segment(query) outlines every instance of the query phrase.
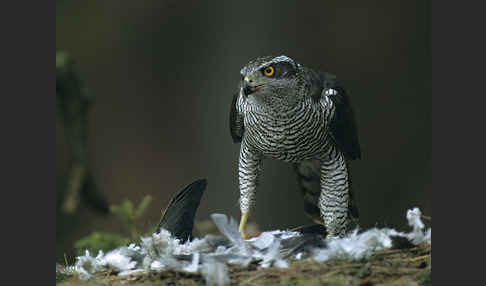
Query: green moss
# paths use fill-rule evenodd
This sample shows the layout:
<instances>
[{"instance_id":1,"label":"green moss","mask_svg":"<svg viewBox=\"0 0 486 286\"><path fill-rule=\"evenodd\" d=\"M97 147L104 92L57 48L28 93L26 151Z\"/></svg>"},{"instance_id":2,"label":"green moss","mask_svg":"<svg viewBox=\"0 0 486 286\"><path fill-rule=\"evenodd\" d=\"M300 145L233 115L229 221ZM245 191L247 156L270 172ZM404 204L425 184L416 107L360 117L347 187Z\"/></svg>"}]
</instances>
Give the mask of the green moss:
<instances>
[{"instance_id":1,"label":"green moss","mask_svg":"<svg viewBox=\"0 0 486 286\"><path fill-rule=\"evenodd\" d=\"M127 244L130 242L135 242L140 238L141 234L136 227L139 219L143 214L151 201L151 197L147 194L135 208L134 205L131 201L126 200L119 205L114 205L110 206L110 212L118 217L126 230L126 235L106 232L94 232L74 242L74 247L79 255L83 255L86 249L95 255L101 250L106 253L111 250Z\"/></svg>"}]
</instances>

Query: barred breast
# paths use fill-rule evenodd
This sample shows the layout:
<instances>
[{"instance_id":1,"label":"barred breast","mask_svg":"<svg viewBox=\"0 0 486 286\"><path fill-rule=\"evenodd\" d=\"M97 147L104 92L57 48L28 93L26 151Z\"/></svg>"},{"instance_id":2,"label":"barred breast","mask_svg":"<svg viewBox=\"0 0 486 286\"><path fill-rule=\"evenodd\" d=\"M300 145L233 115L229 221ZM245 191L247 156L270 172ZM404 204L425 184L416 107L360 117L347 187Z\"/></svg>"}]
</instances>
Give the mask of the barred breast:
<instances>
[{"instance_id":1,"label":"barred breast","mask_svg":"<svg viewBox=\"0 0 486 286\"><path fill-rule=\"evenodd\" d=\"M267 112L260 112L246 105L244 124L246 132L243 142L246 147L262 153L265 157L281 160L287 162L299 162L324 156L328 150L328 123L329 109L323 109L320 104L314 104L310 102L305 102L293 109L278 115Z\"/></svg>"}]
</instances>

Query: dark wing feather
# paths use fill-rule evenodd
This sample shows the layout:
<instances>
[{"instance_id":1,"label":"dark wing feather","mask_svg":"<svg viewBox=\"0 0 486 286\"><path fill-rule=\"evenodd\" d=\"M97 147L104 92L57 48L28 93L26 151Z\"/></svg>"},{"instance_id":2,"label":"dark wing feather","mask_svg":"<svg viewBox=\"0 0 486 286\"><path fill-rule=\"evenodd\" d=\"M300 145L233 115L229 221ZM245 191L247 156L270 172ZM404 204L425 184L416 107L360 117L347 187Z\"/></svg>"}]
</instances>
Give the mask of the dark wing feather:
<instances>
[{"instance_id":1,"label":"dark wing feather","mask_svg":"<svg viewBox=\"0 0 486 286\"><path fill-rule=\"evenodd\" d=\"M235 92L233 96L233 97L230 109L229 124L231 136L233 140L234 144L242 141L243 133L244 132L243 119L241 115L238 112L236 108L236 104L238 97L239 93Z\"/></svg>"},{"instance_id":2,"label":"dark wing feather","mask_svg":"<svg viewBox=\"0 0 486 286\"><path fill-rule=\"evenodd\" d=\"M311 88L310 93L315 102L319 101L325 91L329 88L336 90L337 94L329 96L336 107L334 118L332 119L330 134L333 141L340 150L344 153L346 160L361 159L361 152L357 134L357 129L354 114L348 97L342 85L336 81L336 77L330 73L318 72L308 68L308 73L311 84ZM294 165L301 191L304 197L304 211L317 223L323 223L317 203L321 192L320 185L320 163L315 160L311 161L304 161ZM357 206L354 195L350 165L347 164L348 171L350 202L349 211L349 215L353 223L358 225L359 212Z\"/></svg>"},{"instance_id":3,"label":"dark wing feather","mask_svg":"<svg viewBox=\"0 0 486 286\"><path fill-rule=\"evenodd\" d=\"M329 96L335 106L335 113L331 123L331 136L333 140L338 147L344 154L346 158L352 160L357 159L361 159L361 151L357 131L357 126L354 113L348 96L341 83L339 83L333 75L328 73L320 73L321 80L323 81L323 91L329 88L334 89L338 93Z\"/></svg>"},{"instance_id":4,"label":"dark wing feather","mask_svg":"<svg viewBox=\"0 0 486 286\"><path fill-rule=\"evenodd\" d=\"M164 212L157 228L157 232L160 232L161 228L168 230L171 234L182 241L186 241L192 237L193 226L195 215L200 203L202 196L207 185L207 179L202 179L194 182L175 195L170 201L168 206Z\"/></svg>"}]
</instances>

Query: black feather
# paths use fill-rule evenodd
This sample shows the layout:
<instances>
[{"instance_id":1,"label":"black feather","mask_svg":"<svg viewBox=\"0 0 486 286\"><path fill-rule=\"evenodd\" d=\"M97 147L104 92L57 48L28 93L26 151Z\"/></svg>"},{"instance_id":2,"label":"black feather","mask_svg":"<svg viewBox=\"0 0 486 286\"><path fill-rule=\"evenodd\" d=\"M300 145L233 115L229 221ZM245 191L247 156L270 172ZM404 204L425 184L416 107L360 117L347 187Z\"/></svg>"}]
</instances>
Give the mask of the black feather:
<instances>
[{"instance_id":1,"label":"black feather","mask_svg":"<svg viewBox=\"0 0 486 286\"><path fill-rule=\"evenodd\" d=\"M157 232L160 232L161 228L168 230L171 234L182 241L185 241L192 238L192 234L195 214L200 203L201 198L207 185L207 179L202 179L194 182L181 191L172 198L163 214L159 224L157 228Z\"/></svg>"},{"instance_id":2,"label":"black feather","mask_svg":"<svg viewBox=\"0 0 486 286\"><path fill-rule=\"evenodd\" d=\"M341 83L337 81L335 76L329 73L319 72L320 79L321 77L323 92L330 88L334 89L337 93L328 96L333 102L335 106L335 113L330 126L331 130L330 134L332 139L347 159L353 160L357 159L361 159L361 150L358 137L356 120L353 109L346 91Z\"/></svg>"},{"instance_id":3,"label":"black feather","mask_svg":"<svg viewBox=\"0 0 486 286\"><path fill-rule=\"evenodd\" d=\"M229 122L230 132L234 143L237 143L242 141L243 131L244 133L244 127L242 123L238 124L239 118L238 119L238 114L236 108L236 104L239 93L237 92L235 93L234 93L230 109L230 118Z\"/></svg>"},{"instance_id":4,"label":"black feather","mask_svg":"<svg viewBox=\"0 0 486 286\"><path fill-rule=\"evenodd\" d=\"M313 224L311 225L301 226L291 229L290 230L290 231L297 232L304 234L311 235L309 234L319 235L323 235L323 236L327 235L327 231L324 225L320 224Z\"/></svg>"}]
</instances>

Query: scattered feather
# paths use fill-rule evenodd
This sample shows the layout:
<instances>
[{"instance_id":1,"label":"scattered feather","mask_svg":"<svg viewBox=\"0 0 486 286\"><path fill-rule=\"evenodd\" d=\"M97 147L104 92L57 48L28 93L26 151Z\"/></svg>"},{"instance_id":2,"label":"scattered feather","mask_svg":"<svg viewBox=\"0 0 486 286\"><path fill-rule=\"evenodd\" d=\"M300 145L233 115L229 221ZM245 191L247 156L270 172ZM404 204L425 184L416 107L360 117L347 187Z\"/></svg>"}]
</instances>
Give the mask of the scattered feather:
<instances>
[{"instance_id":1,"label":"scattered feather","mask_svg":"<svg viewBox=\"0 0 486 286\"><path fill-rule=\"evenodd\" d=\"M426 227L425 226L421 220L421 212L419 208L415 208L407 211L407 215L406 215L408 222L408 223L413 229L413 231L407 235L409 239L412 243L416 245L420 244L426 240L426 234L422 230Z\"/></svg>"},{"instance_id":2,"label":"scattered feather","mask_svg":"<svg viewBox=\"0 0 486 286\"><path fill-rule=\"evenodd\" d=\"M226 215L220 214L212 214L211 217L213 220L219 231L231 241L239 254L244 255L251 255L251 252L246 242L242 238L241 234L238 230L237 222L231 217L228 221Z\"/></svg>"},{"instance_id":3,"label":"scattered feather","mask_svg":"<svg viewBox=\"0 0 486 286\"><path fill-rule=\"evenodd\" d=\"M431 228L429 228L426 233L425 238L426 242L430 245L431 245Z\"/></svg>"},{"instance_id":4,"label":"scattered feather","mask_svg":"<svg viewBox=\"0 0 486 286\"><path fill-rule=\"evenodd\" d=\"M192 259L192 263L187 266L183 268L183 270L189 272L194 273L198 271L199 263L199 256L201 255L197 252L193 254Z\"/></svg>"},{"instance_id":5,"label":"scattered feather","mask_svg":"<svg viewBox=\"0 0 486 286\"><path fill-rule=\"evenodd\" d=\"M203 262L202 269L202 274L208 286L216 286L230 285L230 281L227 267L224 263L219 261L212 258L208 258Z\"/></svg>"},{"instance_id":6,"label":"scattered feather","mask_svg":"<svg viewBox=\"0 0 486 286\"><path fill-rule=\"evenodd\" d=\"M272 243L263 257L263 260L260 265L264 268L267 268L273 265L279 268L288 268L288 262L283 259L281 254L279 250L281 245L280 241L278 240L277 240L273 243Z\"/></svg>"},{"instance_id":7,"label":"scattered feather","mask_svg":"<svg viewBox=\"0 0 486 286\"><path fill-rule=\"evenodd\" d=\"M75 266L75 270L81 280L87 280L91 279L92 275L97 272L103 271L104 270L100 263L101 259L103 256L103 252L99 251L98 255L95 257L91 256L89 251L87 249L84 256L82 256L78 257Z\"/></svg>"},{"instance_id":8,"label":"scattered feather","mask_svg":"<svg viewBox=\"0 0 486 286\"><path fill-rule=\"evenodd\" d=\"M129 270L123 271L119 273L118 272L118 276L125 276L137 274L146 273L147 271L143 269L132 269L134 270Z\"/></svg>"},{"instance_id":9,"label":"scattered feather","mask_svg":"<svg viewBox=\"0 0 486 286\"><path fill-rule=\"evenodd\" d=\"M107 253L102 259L101 258L100 264L106 268L111 269L117 272L120 272L134 269L137 263L136 261L132 261L131 257L127 255L129 253L124 253L123 248L121 249L116 249Z\"/></svg>"},{"instance_id":10,"label":"scattered feather","mask_svg":"<svg viewBox=\"0 0 486 286\"><path fill-rule=\"evenodd\" d=\"M246 267L253 262L264 268L271 267L287 268L289 264L288 258L298 260L309 257L318 262L322 262L332 259L338 259L357 260L368 257L375 251L396 247L397 238L411 245L418 245L422 243L431 244L431 228L425 230L425 226L421 220L421 212L417 207L407 211L406 218L412 231L408 233L399 232L393 229L385 228L373 228L361 233L356 230L341 238L333 238L325 239L318 233L303 233L292 231L278 230L262 232L260 236L246 240L242 239L235 220L222 214L212 214L211 217L222 235L218 236L209 234L202 238L198 238L182 243L168 231L162 228L159 232L146 237L141 237L140 245L132 244L115 249L105 254L101 251L94 258L87 249L85 255L77 257L75 265L61 268L56 265L56 273L76 273L81 280L90 280L96 272L111 270L121 276L137 273L143 273L151 270L162 271L173 269L194 273L201 273L205 278L207 285L229 285L227 264L235 264Z\"/></svg>"},{"instance_id":11,"label":"scattered feather","mask_svg":"<svg viewBox=\"0 0 486 286\"><path fill-rule=\"evenodd\" d=\"M332 259L345 259L358 260L369 256L375 251L392 247L392 243L387 230L381 230L374 228L360 234L355 231L342 238L331 238L327 240L327 248L316 249L314 254L313 259L319 262L323 262Z\"/></svg>"},{"instance_id":12,"label":"scattered feather","mask_svg":"<svg viewBox=\"0 0 486 286\"><path fill-rule=\"evenodd\" d=\"M270 232L263 232L259 237L255 238L252 239L251 244L258 249L261 250L268 248L270 246L271 246L275 239L275 236Z\"/></svg>"}]
</instances>

